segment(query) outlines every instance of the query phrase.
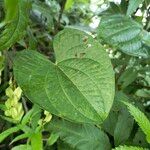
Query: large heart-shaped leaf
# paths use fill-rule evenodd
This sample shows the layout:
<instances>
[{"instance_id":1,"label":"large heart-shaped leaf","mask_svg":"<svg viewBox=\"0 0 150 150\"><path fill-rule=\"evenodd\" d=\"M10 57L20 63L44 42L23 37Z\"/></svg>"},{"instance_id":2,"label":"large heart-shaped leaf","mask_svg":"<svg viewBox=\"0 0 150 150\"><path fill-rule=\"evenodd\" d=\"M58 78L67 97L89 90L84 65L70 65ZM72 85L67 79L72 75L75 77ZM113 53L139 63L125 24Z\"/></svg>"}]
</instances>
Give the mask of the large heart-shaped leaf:
<instances>
[{"instance_id":1,"label":"large heart-shaped leaf","mask_svg":"<svg viewBox=\"0 0 150 150\"><path fill-rule=\"evenodd\" d=\"M34 103L36 103L53 114L71 120L79 122L96 123L101 123L107 116L109 112L113 102L114 94L114 75L110 61L105 51L102 46L89 35L84 32L74 29L68 28L59 33L56 37L54 41L54 47L56 56L56 60L55 64L51 62L45 57L37 52L30 50L26 50L19 53L17 55L14 62L14 74L17 81L23 90L26 96Z\"/></svg>"}]
</instances>

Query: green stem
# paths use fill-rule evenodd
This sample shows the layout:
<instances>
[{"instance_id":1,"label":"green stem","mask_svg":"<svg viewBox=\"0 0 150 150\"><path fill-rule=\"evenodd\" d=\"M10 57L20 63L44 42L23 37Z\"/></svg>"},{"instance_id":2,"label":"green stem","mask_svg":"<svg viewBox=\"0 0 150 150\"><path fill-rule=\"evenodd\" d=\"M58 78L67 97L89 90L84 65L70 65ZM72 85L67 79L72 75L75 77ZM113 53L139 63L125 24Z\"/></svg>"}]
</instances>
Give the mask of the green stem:
<instances>
[{"instance_id":1,"label":"green stem","mask_svg":"<svg viewBox=\"0 0 150 150\"><path fill-rule=\"evenodd\" d=\"M38 133L34 133L31 137L31 142L32 150L43 150L43 145L42 136L42 132L36 132Z\"/></svg>"}]
</instances>

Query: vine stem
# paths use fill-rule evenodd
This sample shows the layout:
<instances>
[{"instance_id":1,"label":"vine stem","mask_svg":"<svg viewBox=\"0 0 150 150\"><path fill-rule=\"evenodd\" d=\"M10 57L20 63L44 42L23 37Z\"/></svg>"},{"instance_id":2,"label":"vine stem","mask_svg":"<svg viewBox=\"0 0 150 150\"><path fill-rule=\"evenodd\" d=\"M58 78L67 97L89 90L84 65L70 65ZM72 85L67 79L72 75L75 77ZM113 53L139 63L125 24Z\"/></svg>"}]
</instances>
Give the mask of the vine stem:
<instances>
[{"instance_id":1,"label":"vine stem","mask_svg":"<svg viewBox=\"0 0 150 150\"><path fill-rule=\"evenodd\" d=\"M58 19L55 30L55 33L56 35L59 29L60 25L61 21L60 23L62 16L62 15L64 11L66 2L67 2L67 0L63 0L61 3L61 7L60 12L58 18Z\"/></svg>"}]
</instances>

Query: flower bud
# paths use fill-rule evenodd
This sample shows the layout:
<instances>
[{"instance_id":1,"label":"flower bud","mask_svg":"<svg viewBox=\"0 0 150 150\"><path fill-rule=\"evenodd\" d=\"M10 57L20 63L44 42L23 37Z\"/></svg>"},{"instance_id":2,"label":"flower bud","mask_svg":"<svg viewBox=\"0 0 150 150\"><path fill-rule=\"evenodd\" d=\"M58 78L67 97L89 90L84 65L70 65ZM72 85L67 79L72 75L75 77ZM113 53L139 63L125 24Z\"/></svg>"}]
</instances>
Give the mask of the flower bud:
<instances>
[{"instance_id":1,"label":"flower bud","mask_svg":"<svg viewBox=\"0 0 150 150\"><path fill-rule=\"evenodd\" d=\"M7 97L13 97L14 93L12 89L9 87L5 90L5 92Z\"/></svg>"},{"instance_id":2,"label":"flower bud","mask_svg":"<svg viewBox=\"0 0 150 150\"><path fill-rule=\"evenodd\" d=\"M18 115L17 110L16 108L11 108L11 115L14 120L17 116Z\"/></svg>"},{"instance_id":3,"label":"flower bud","mask_svg":"<svg viewBox=\"0 0 150 150\"><path fill-rule=\"evenodd\" d=\"M22 103L19 102L19 100L21 97L22 91L20 87L15 88L15 86L13 86L13 83L11 79L9 82L9 86L6 90L5 92L7 97L8 97L7 102L6 100L5 105L7 109L5 112L5 115L10 117L16 121L20 121L24 113L24 112L23 108Z\"/></svg>"},{"instance_id":4,"label":"flower bud","mask_svg":"<svg viewBox=\"0 0 150 150\"><path fill-rule=\"evenodd\" d=\"M14 92L14 94L19 100L21 98L22 90L20 87L17 87Z\"/></svg>"},{"instance_id":5,"label":"flower bud","mask_svg":"<svg viewBox=\"0 0 150 150\"><path fill-rule=\"evenodd\" d=\"M46 116L44 120L44 122L50 122L52 118L52 116L49 112L49 115Z\"/></svg>"},{"instance_id":6,"label":"flower bud","mask_svg":"<svg viewBox=\"0 0 150 150\"><path fill-rule=\"evenodd\" d=\"M10 110L6 110L5 112L5 116L11 116L11 114Z\"/></svg>"},{"instance_id":7,"label":"flower bud","mask_svg":"<svg viewBox=\"0 0 150 150\"><path fill-rule=\"evenodd\" d=\"M9 99L5 102L5 105L8 110L9 109L10 109L12 105L11 106L11 101L13 100Z\"/></svg>"}]
</instances>

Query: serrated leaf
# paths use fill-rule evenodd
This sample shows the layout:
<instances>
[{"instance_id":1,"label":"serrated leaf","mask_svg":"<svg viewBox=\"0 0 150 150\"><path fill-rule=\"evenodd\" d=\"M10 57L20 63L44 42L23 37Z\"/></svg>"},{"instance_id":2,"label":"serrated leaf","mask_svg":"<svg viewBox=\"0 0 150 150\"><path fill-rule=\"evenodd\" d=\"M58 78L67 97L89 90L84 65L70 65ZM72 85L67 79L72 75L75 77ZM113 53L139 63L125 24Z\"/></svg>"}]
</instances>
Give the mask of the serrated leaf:
<instances>
[{"instance_id":1,"label":"serrated leaf","mask_svg":"<svg viewBox=\"0 0 150 150\"><path fill-rule=\"evenodd\" d=\"M127 15L131 15L132 13L136 11L136 10L139 6L139 5L143 3L143 0L129 0L129 3L127 11Z\"/></svg>"},{"instance_id":2,"label":"serrated leaf","mask_svg":"<svg viewBox=\"0 0 150 150\"><path fill-rule=\"evenodd\" d=\"M140 147L135 147L135 146L121 146L114 149L113 150L146 150L146 149ZM148 150L148 149L147 149Z\"/></svg>"},{"instance_id":3,"label":"serrated leaf","mask_svg":"<svg viewBox=\"0 0 150 150\"><path fill-rule=\"evenodd\" d=\"M73 148L80 150L88 150L86 149L95 150L109 150L111 149L110 145L109 140L106 134L102 131L93 125L83 124L77 124L65 121L65 120L56 119L51 121L48 127L48 129L52 130L55 133L59 134L59 135L61 139L62 140L68 144Z\"/></svg>"},{"instance_id":4,"label":"serrated leaf","mask_svg":"<svg viewBox=\"0 0 150 150\"><path fill-rule=\"evenodd\" d=\"M23 90L25 94L32 102L37 104L46 110L58 116L71 120L78 122L97 123L101 123L107 116L109 112L113 102L114 92L114 76L111 64L109 59L105 51L100 44L96 41L89 35L79 30L68 28L61 32L57 35L54 41L54 46L56 57L56 62L55 64L46 59L47 58L37 52L29 50L26 50L19 53L17 55L14 62L14 74L17 81Z\"/></svg>"},{"instance_id":5,"label":"serrated leaf","mask_svg":"<svg viewBox=\"0 0 150 150\"><path fill-rule=\"evenodd\" d=\"M119 14L114 14L116 15L103 16L100 23L98 30L99 34L99 38L101 38L107 43L111 46L118 48L120 50L125 53L129 55L136 56L141 56L145 58L146 58L150 57L149 45L145 42L144 42L145 40L144 35L146 31L144 31L142 25L141 25L130 18L130 17Z\"/></svg>"},{"instance_id":6,"label":"serrated leaf","mask_svg":"<svg viewBox=\"0 0 150 150\"><path fill-rule=\"evenodd\" d=\"M148 141L149 144L150 142L150 122L144 113L142 112L137 108L131 104L126 102L124 102L127 106L129 110L129 111L134 118L135 120L138 124L143 132L145 133L147 141Z\"/></svg>"},{"instance_id":7,"label":"serrated leaf","mask_svg":"<svg viewBox=\"0 0 150 150\"><path fill-rule=\"evenodd\" d=\"M28 12L29 4L27 0L17 0L13 1L13 6L15 6L16 7L12 7L12 1L10 0L6 0L8 6L6 8L6 20L3 21L7 24L4 27L4 28L0 35L0 50L4 50L9 48L19 40L23 37L25 29L26 29L27 25ZM13 14L11 17L11 13ZM8 7L9 6L11 7ZM14 13L15 12L17 13Z\"/></svg>"}]
</instances>

